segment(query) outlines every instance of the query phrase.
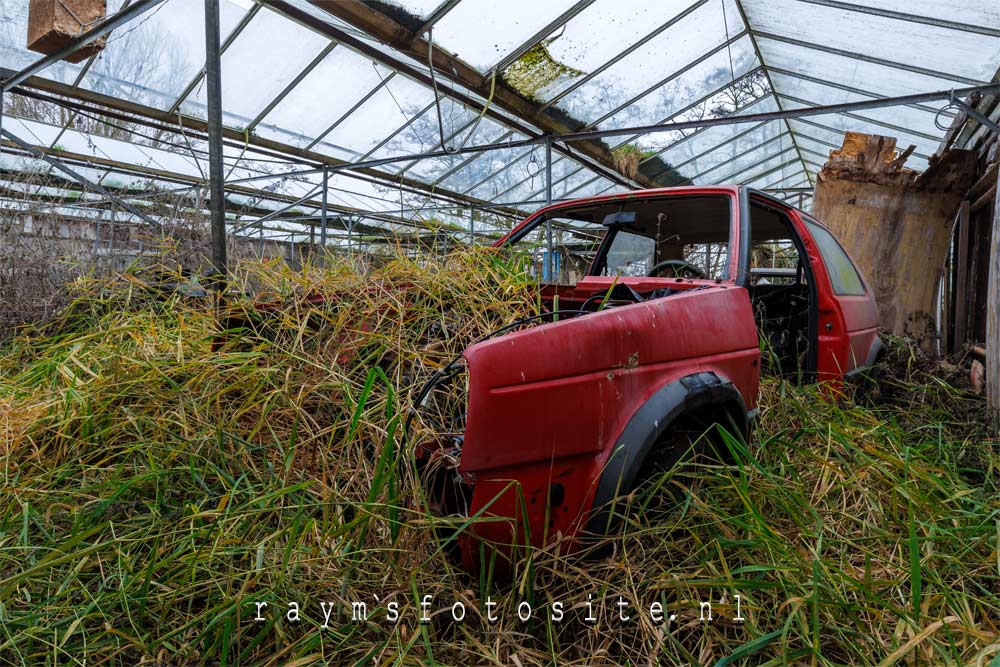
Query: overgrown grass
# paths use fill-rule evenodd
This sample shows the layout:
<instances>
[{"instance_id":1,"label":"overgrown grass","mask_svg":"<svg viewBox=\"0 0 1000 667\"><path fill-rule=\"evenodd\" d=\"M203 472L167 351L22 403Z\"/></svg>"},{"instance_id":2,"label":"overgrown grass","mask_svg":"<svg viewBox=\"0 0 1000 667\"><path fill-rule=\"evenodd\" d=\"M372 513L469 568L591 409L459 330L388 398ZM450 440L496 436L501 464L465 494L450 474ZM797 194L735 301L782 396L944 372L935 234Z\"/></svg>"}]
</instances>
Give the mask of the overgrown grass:
<instances>
[{"instance_id":1,"label":"overgrown grass","mask_svg":"<svg viewBox=\"0 0 1000 667\"><path fill-rule=\"evenodd\" d=\"M603 558L565 558L543 548L524 555L509 581L481 581L457 570L443 555L416 481L411 453L398 434L415 386L474 339L538 307L529 285L513 268L486 254L452 256L446 264L396 260L361 277L349 266L294 275L266 266L248 270L254 283L276 294L317 292L343 300L342 308L304 309L301 301L285 300L270 328L211 352L219 322L213 309L172 296L160 301L134 281L82 285L82 299L60 325L14 338L0 353L0 528L0 661L18 664L405 664L789 664L995 664L1000 654L1000 503L997 444L987 440L980 402L925 371L894 371L873 408L832 401L818 389L764 381L760 424L750 445L725 437L735 465L692 464L663 481L692 489L676 512L655 522L637 517L607 542ZM677 619L654 626L648 608L656 601ZM352 621L352 601L367 603L368 623ZM420 624L422 596L431 594L430 623ZM619 595L630 602L630 621L619 620ZM530 603L533 617L523 624L517 614L520 602ZM467 607L464 623L450 620L456 601ZM398 603L399 622L386 621L388 603ZM555 601L563 602L563 622L550 620ZM487 621L486 599L495 601L496 624ZM713 621L702 620L701 602L711 602ZM745 622L734 622L736 594ZM908 352L896 345L894 369ZM299 605L299 621L288 618L293 602ZM583 621L591 608L598 622Z\"/></svg>"}]
</instances>

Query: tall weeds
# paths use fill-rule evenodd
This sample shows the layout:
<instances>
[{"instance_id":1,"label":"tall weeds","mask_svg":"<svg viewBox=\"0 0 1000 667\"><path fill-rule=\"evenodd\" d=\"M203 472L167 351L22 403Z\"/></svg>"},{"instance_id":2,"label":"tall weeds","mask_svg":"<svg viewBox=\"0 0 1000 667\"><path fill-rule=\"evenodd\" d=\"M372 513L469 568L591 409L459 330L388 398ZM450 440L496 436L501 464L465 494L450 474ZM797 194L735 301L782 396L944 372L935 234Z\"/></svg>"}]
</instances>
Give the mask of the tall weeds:
<instances>
[{"instance_id":1,"label":"tall weeds","mask_svg":"<svg viewBox=\"0 0 1000 667\"><path fill-rule=\"evenodd\" d=\"M470 342L538 308L532 286L517 269L484 250L432 261L397 259L362 272L348 263L290 273L274 265L243 264L241 281L272 296L271 316L260 320L251 304L230 306L254 324L212 352L223 331L214 305L148 289L141 276L76 284L77 300L58 322L13 338L0 351L0 660L15 664L497 664L543 665L564 664L994 664L1000 654L1000 503L997 446L977 424L981 403L929 375L895 374L887 380L887 396L872 408L832 402L818 390L764 381L761 422L750 445L724 436L735 464L690 464L662 481L690 489L677 511L653 521L638 515L606 543L606 555L585 560L538 548L523 555L509 580L470 577L449 564L419 488L411 451L399 435L417 387ZM657 601L676 620L655 626L648 610ZM415 441L443 428L432 420L415 422ZM368 622L351 620L358 601L367 603ZM322 294L334 306L308 307L309 294ZM456 601L467 607L464 623L451 621ZM565 603L562 623L550 620L555 601ZM424 595L432 595L428 623L420 623ZM619 620L619 595L629 602L629 621ZM533 618L520 622L519 603L529 602ZM390 602L398 603L399 622L385 620ZM713 621L704 620L701 602L711 602ZM737 594L745 622L735 622ZM488 622L488 598L499 621ZM590 601L597 623L585 623Z\"/></svg>"}]
</instances>

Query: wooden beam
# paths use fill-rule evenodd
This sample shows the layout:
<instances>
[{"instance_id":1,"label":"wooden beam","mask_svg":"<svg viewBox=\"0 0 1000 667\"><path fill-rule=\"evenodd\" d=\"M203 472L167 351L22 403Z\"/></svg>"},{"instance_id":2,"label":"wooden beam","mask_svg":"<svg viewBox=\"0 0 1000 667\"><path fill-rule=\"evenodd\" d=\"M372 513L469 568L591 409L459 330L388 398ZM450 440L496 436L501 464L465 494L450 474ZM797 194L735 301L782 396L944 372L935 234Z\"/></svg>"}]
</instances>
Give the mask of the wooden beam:
<instances>
[{"instance_id":1,"label":"wooden beam","mask_svg":"<svg viewBox=\"0 0 1000 667\"><path fill-rule=\"evenodd\" d=\"M431 49L430 43L422 35L418 35L360 0L308 0L311 4L359 29L423 66L427 64L430 49L432 66L437 76L474 92L484 99L488 99L493 88L492 103L526 121L545 132L562 135L577 130L543 109L541 105L520 95L503 81L497 71L494 89L493 77L482 74L472 66L440 48ZM590 140L574 142L574 148L587 157L620 174L609 149L598 142ZM313 27L319 29L332 38L357 46L357 38L328 24ZM276 0L273 4L289 15L297 15L301 21L309 16L286 1ZM646 187L657 187L655 182L641 174L633 179ZM376 51L368 55L387 64L384 53ZM406 66L406 73L412 77L415 73L412 66ZM451 90L443 90L443 94L451 94Z\"/></svg>"},{"instance_id":2,"label":"wooden beam","mask_svg":"<svg viewBox=\"0 0 1000 667\"><path fill-rule=\"evenodd\" d=\"M995 197L994 202L987 291L986 346L985 381L988 406L992 409L995 425L1000 429L1000 197ZM1000 175L996 183L1000 187Z\"/></svg>"},{"instance_id":3,"label":"wooden beam","mask_svg":"<svg viewBox=\"0 0 1000 667\"><path fill-rule=\"evenodd\" d=\"M971 205L970 210L973 212L977 212L992 203L996 195L997 190L997 186L995 183L991 188L984 193Z\"/></svg>"},{"instance_id":4,"label":"wooden beam","mask_svg":"<svg viewBox=\"0 0 1000 667\"><path fill-rule=\"evenodd\" d=\"M998 166L1000 166L1000 162L994 162L988 167L984 173L973 185L966 196L970 200L976 200L984 193L991 189L996 187L998 176Z\"/></svg>"},{"instance_id":5,"label":"wooden beam","mask_svg":"<svg viewBox=\"0 0 1000 667\"><path fill-rule=\"evenodd\" d=\"M958 239L956 243L956 281L954 301L955 308L954 335L953 342L956 353L966 343L968 294L969 225L970 211L969 200L962 200L958 215Z\"/></svg>"}]
</instances>

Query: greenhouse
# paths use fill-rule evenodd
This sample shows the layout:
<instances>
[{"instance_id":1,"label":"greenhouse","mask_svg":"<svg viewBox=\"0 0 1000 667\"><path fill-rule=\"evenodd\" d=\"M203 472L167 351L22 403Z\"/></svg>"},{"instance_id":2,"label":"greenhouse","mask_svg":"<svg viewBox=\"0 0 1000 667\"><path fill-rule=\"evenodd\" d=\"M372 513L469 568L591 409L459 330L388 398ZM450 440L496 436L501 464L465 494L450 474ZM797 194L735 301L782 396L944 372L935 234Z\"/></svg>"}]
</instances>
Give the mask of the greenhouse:
<instances>
[{"instance_id":1,"label":"greenhouse","mask_svg":"<svg viewBox=\"0 0 1000 667\"><path fill-rule=\"evenodd\" d=\"M0 439L4 465L0 549L0 663L172 664L996 664L998 594L996 500L1000 443L1000 5L994 0L535 0L0 0ZM687 500L652 511L674 485ZM619 593L641 621L619 623ZM491 592L503 605L496 625L484 603ZM554 620L554 600L565 600L568 627ZM389 594L401 625L383 621ZM100 567L115 560L116 592ZM589 595L604 614L591 626ZM359 604L380 618L358 623Z\"/></svg>"}]
</instances>

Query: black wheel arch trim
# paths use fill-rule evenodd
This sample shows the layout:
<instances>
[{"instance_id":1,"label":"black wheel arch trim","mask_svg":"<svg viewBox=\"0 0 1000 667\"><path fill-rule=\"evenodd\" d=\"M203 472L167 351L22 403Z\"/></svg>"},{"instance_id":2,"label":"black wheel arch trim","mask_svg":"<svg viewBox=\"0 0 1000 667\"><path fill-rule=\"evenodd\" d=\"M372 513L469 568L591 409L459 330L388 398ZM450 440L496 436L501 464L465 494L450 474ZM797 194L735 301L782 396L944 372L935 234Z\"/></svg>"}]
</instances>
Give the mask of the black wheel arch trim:
<instances>
[{"instance_id":1,"label":"black wheel arch trim","mask_svg":"<svg viewBox=\"0 0 1000 667\"><path fill-rule=\"evenodd\" d=\"M885 351L885 345L879 336L876 336L872 343L864 364L857 367L845 373L845 379L852 380L857 379L871 371L876 365Z\"/></svg>"},{"instance_id":2,"label":"black wheel arch trim","mask_svg":"<svg viewBox=\"0 0 1000 667\"><path fill-rule=\"evenodd\" d=\"M739 406L734 416L744 438L748 432L748 415L742 395L729 380L710 370L682 377L660 388L634 413L620 435L599 480L587 524L587 533L594 535L605 535L614 517L618 497L631 488L649 452L667 427L678 418L697 409L714 405Z\"/></svg>"}]
</instances>

